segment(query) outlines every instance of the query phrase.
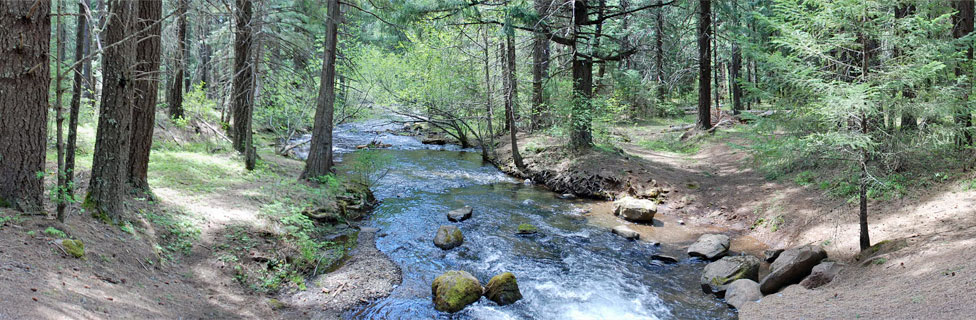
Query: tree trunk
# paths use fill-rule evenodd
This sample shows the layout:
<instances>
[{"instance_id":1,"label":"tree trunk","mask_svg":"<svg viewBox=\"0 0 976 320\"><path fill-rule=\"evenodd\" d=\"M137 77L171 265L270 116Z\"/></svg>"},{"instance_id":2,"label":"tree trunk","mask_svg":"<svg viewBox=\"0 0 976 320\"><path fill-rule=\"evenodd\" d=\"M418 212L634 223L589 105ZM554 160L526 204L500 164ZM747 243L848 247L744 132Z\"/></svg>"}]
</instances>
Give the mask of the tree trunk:
<instances>
[{"instance_id":1,"label":"tree trunk","mask_svg":"<svg viewBox=\"0 0 976 320\"><path fill-rule=\"evenodd\" d=\"M592 60L580 52L579 33L583 27L582 23L587 22L588 12L586 1L576 0L574 4L574 14L572 30L572 38L576 42L571 46L572 56L573 104L570 118L570 122L572 127L570 137L570 147L575 150L582 150L590 148L593 144L591 127L592 117L591 99L593 92Z\"/></svg>"},{"instance_id":2,"label":"tree trunk","mask_svg":"<svg viewBox=\"0 0 976 320\"><path fill-rule=\"evenodd\" d=\"M56 133L57 165L56 177L57 175L57 185L54 190L56 202L57 218L60 222L64 222L66 217L66 209L67 205L65 193L67 182L65 175L64 155L65 151L63 125L64 120L63 103L63 72L62 68L65 63L66 55L65 45L67 44L66 28L63 20L64 8L64 1L58 1L56 22L57 26L57 38L58 48L56 60L55 83L55 87Z\"/></svg>"},{"instance_id":3,"label":"tree trunk","mask_svg":"<svg viewBox=\"0 0 976 320\"><path fill-rule=\"evenodd\" d=\"M328 17L326 23L325 48L317 106L311 144L306 166L300 178L307 180L312 180L332 173L333 160L332 147L332 138L335 95L335 85L337 34L338 23L340 18L340 5L338 0L327 0L327 11Z\"/></svg>"},{"instance_id":4,"label":"tree trunk","mask_svg":"<svg viewBox=\"0 0 976 320\"><path fill-rule=\"evenodd\" d=\"M664 101L665 93L665 77L663 65L663 23L664 25L663 16L663 8L656 11L656 27L655 42L656 46L655 55L655 61L657 72L657 97L659 103ZM661 0L657 0L658 5L662 4Z\"/></svg>"},{"instance_id":5,"label":"tree trunk","mask_svg":"<svg viewBox=\"0 0 976 320\"><path fill-rule=\"evenodd\" d=\"M485 32L483 35L484 47L483 45L484 65L484 69L486 93L487 134L487 140L482 142L482 152L483 160L490 160L490 153L493 153L494 149L494 142L493 117L492 90L490 72L490 46L491 46L488 35L489 29L485 26Z\"/></svg>"},{"instance_id":6,"label":"tree trunk","mask_svg":"<svg viewBox=\"0 0 976 320\"><path fill-rule=\"evenodd\" d=\"M129 146L131 135L132 112L135 87L134 71L136 54L135 46L136 38L125 38L135 31L136 18L138 14L137 2L121 0L109 0L108 9L112 17L108 22L104 32L107 45L103 57L103 83L101 104L97 129L91 179L84 206L95 217L114 224L119 223L124 211L123 195L127 181ZM115 43L121 43L113 47L107 46Z\"/></svg>"},{"instance_id":7,"label":"tree trunk","mask_svg":"<svg viewBox=\"0 0 976 320\"><path fill-rule=\"evenodd\" d=\"M86 80L89 79L83 66L81 72L75 70L74 75L72 93L72 98L70 102L69 118L67 140L65 164L65 179L69 182L64 192L70 196L74 194L74 174L75 160L77 145L77 135L78 119L80 111L81 98L86 94L84 89ZM79 2L76 30L75 46L75 62L80 61L87 56L90 41L88 30L88 22L86 12L86 7L84 3ZM86 59L82 64L90 67L90 59Z\"/></svg>"},{"instance_id":8,"label":"tree trunk","mask_svg":"<svg viewBox=\"0 0 976 320\"><path fill-rule=\"evenodd\" d=\"M517 127L514 116L514 112L517 101L517 92L516 63L515 59L516 55L514 39L514 30L511 30L506 36L506 49L507 53L505 79L505 105L508 125L511 138L512 157L516 166L519 170L524 170L525 167L518 149L517 140Z\"/></svg>"},{"instance_id":9,"label":"tree trunk","mask_svg":"<svg viewBox=\"0 0 976 320\"><path fill-rule=\"evenodd\" d=\"M550 56L550 50L549 39L545 34L537 32L533 34L534 39L533 50L533 102L531 116L530 130L534 131L544 127L543 121L545 116L548 100L545 93L544 84L548 76L548 72ZM546 15L549 14L549 4L550 0L534 0L535 8L541 18L538 24L545 32L544 21Z\"/></svg>"},{"instance_id":10,"label":"tree trunk","mask_svg":"<svg viewBox=\"0 0 976 320\"><path fill-rule=\"evenodd\" d=\"M210 82L212 81L210 77L210 69L212 49L208 42L209 30L210 26L207 20L210 19L205 14L201 14L196 23L198 27L197 35L198 47L198 52L200 61L197 67L198 79L199 77L201 89L206 93L207 97L212 99L213 95L210 89L214 86Z\"/></svg>"},{"instance_id":11,"label":"tree trunk","mask_svg":"<svg viewBox=\"0 0 976 320\"><path fill-rule=\"evenodd\" d=\"M250 107L251 111L249 117L253 117L253 111L259 100L262 86L260 68L260 63L263 56L263 45L260 31L263 27L263 17L259 14L252 22L253 25L252 32L254 50L252 55L253 59L251 65L253 77L252 81L253 87ZM257 158L256 149L253 145L253 134L252 125L253 121L249 121L246 130L247 136L245 139L245 169L250 171L256 169L256 162ZM262 2L255 2L261 6Z\"/></svg>"},{"instance_id":12,"label":"tree trunk","mask_svg":"<svg viewBox=\"0 0 976 320\"><path fill-rule=\"evenodd\" d=\"M0 167L0 207L11 207L27 213L39 213L43 211L43 175L37 174L44 171L47 130L48 94L51 80L49 55L51 34L50 1L3 1L0 5L0 47L0 100Z\"/></svg>"},{"instance_id":13,"label":"tree trunk","mask_svg":"<svg viewBox=\"0 0 976 320\"><path fill-rule=\"evenodd\" d=\"M135 91L132 124L132 140L129 151L129 181L133 187L149 192L147 177L148 165L155 123L155 114L158 97L158 76L160 67L161 49L161 24L156 23L161 19L162 11L161 1L139 1L139 21L136 25L138 30L149 28L145 36L141 36L137 45L136 71L138 75L135 82Z\"/></svg>"},{"instance_id":14,"label":"tree trunk","mask_svg":"<svg viewBox=\"0 0 976 320\"><path fill-rule=\"evenodd\" d=\"M731 48L732 52L732 58L730 68L731 92L732 97L733 113L737 115L743 110L742 101L742 89L740 83L740 76L742 60L741 53L738 43L733 43Z\"/></svg>"},{"instance_id":15,"label":"tree trunk","mask_svg":"<svg viewBox=\"0 0 976 320\"><path fill-rule=\"evenodd\" d=\"M234 149L244 154L251 121L253 101L250 101L253 97L253 70L250 66L251 59L252 41L251 22L253 14L252 0L236 0L237 10L235 17L236 23L234 53L234 66L231 103L233 123L231 134ZM180 77L173 80L179 82Z\"/></svg>"},{"instance_id":16,"label":"tree trunk","mask_svg":"<svg viewBox=\"0 0 976 320\"><path fill-rule=\"evenodd\" d=\"M177 32L177 37L176 41L177 47L174 53L174 60L173 64L174 68L173 79L169 84L167 101L169 108L169 116L173 119L179 119L184 117L183 100L183 81L186 65L185 66L186 30L187 24L186 17L188 9L188 0L178 0L177 11L177 20L176 24Z\"/></svg>"},{"instance_id":17,"label":"tree trunk","mask_svg":"<svg viewBox=\"0 0 976 320\"><path fill-rule=\"evenodd\" d=\"M710 11L711 4L711 0L699 0L698 42L699 64L699 88L698 111L698 117L696 123L696 128L700 130L707 130L711 128L710 105L711 85L711 72L710 68L711 64L710 43L709 39L711 22L711 15Z\"/></svg>"},{"instance_id":18,"label":"tree trunk","mask_svg":"<svg viewBox=\"0 0 976 320\"><path fill-rule=\"evenodd\" d=\"M961 94L959 107L955 115L955 121L961 131L957 144L962 145L973 145L972 118L972 108L970 107L969 98L972 88L972 81L969 63L970 64L974 56L973 49L971 43L967 43L963 48L966 52L964 60L956 64L955 69L956 78L966 75L966 81L960 88ZM952 16L953 26L952 30L953 38L958 39L962 38L970 34L974 29L974 6L976 2L972 1L952 1L952 6L957 12Z\"/></svg>"},{"instance_id":19,"label":"tree trunk","mask_svg":"<svg viewBox=\"0 0 976 320\"><path fill-rule=\"evenodd\" d=\"M870 247L871 246L870 241L868 225L867 192L867 184L866 167L862 165L862 172L860 181L859 200L859 226L860 230L859 235L859 246L862 251Z\"/></svg>"}]
</instances>

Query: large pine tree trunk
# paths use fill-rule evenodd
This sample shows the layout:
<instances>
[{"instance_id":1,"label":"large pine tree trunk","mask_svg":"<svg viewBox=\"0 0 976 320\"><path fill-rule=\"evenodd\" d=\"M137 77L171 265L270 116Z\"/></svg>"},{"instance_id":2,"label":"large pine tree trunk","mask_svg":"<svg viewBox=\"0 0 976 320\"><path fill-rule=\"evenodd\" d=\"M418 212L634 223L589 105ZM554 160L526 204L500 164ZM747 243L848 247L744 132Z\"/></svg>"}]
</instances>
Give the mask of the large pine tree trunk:
<instances>
[{"instance_id":1,"label":"large pine tree trunk","mask_svg":"<svg viewBox=\"0 0 976 320\"><path fill-rule=\"evenodd\" d=\"M312 180L331 173L333 164L332 139L335 95L335 71L338 23L340 18L339 0L328 0L327 5L328 18L326 23L325 51L320 82L320 86L309 154L304 171L301 175L300 179Z\"/></svg>"},{"instance_id":2,"label":"large pine tree trunk","mask_svg":"<svg viewBox=\"0 0 976 320\"><path fill-rule=\"evenodd\" d=\"M107 6L112 18L108 20L104 35L106 45L103 57L103 85L92 170L88 193L83 206L97 218L118 224L124 212L123 196L127 180L129 147L131 135L132 112L135 87L134 71L136 54L134 37L125 38L134 32L138 10L137 2L122 0L110 0Z\"/></svg>"},{"instance_id":3,"label":"large pine tree trunk","mask_svg":"<svg viewBox=\"0 0 976 320\"><path fill-rule=\"evenodd\" d=\"M48 104L48 89L51 81L49 56L50 52L51 22L49 14L52 3L48 1L0 1L0 44L0 119L0 206L9 206L28 213L42 212L43 187L43 175L37 174L44 171Z\"/></svg>"},{"instance_id":4,"label":"large pine tree trunk","mask_svg":"<svg viewBox=\"0 0 976 320\"><path fill-rule=\"evenodd\" d=\"M550 56L550 47L548 37L544 34L545 30L543 25L545 16L549 13L549 4L550 0L534 0L535 9L541 18L538 24L543 28L544 32L538 32L534 34L533 53L533 92L530 130L538 130L544 126L542 122L545 117L545 110L547 102L547 98L545 94L544 85L545 80L548 76L548 71Z\"/></svg>"},{"instance_id":5,"label":"large pine tree trunk","mask_svg":"<svg viewBox=\"0 0 976 320\"><path fill-rule=\"evenodd\" d=\"M156 104L158 99L158 75L160 66L161 50L161 25L157 23L161 18L162 8L161 1L139 1L139 22L136 26L138 30L149 28L146 34L140 37L137 46L137 58L136 71L138 75L135 84L136 88L134 100L132 130L132 140L129 152L129 180L133 187L148 191L147 171L155 121Z\"/></svg>"},{"instance_id":6,"label":"large pine tree trunk","mask_svg":"<svg viewBox=\"0 0 976 320\"><path fill-rule=\"evenodd\" d=\"M574 4L574 14L572 30L572 39L577 41L570 49L572 53L573 104L570 119L572 128L570 136L570 147L575 150L582 150L590 148L593 144L591 127L592 117L591 99L593 92L592 59L578 51L582 48L579 33L583 27L583 23L588 20L588 9L586 1L576 0Z\"/></svg>"},{"instance_id":7,"label":"large pine tree trunk","mask_svg":"<svg viewBox=\"0 0 976 320\"><path fill-rule=\"evenodd\" d=\"M231 110L233 122L231 135L233 140L233 148L239 152L244 153L252 116L253 94L253 70L250 65L251 60L252 42L251 22L253 14L252 2L248 0L237 0L236 24L234 52L234 66L231 102ZM180 77L173 80L179 81Z\"/></svg>"},{"instance_id":8,"label":"large pine tree trunk","mask_svg":"<svg viewBox=\"0 0 976 320\"><path fill-rule=\"evenodd\" d=\"M174 53L174 66L173 81L169 82L167 102L169 107L169 114L171 118L176 119L183 118L184 114L183 103L183 80L186 67L185 63L186 59L185 55L186 51L186 39L187 35L186 30L187 24L186 17L188 9L188 0L178 0L177 17L177 21L176 25L177 29L177 48Z\"/></svg>"},{"instance_id":9,"label":"large pine tree trunk","mask_svg":"<svg viewBox=\"0 0 976 320\"><path fill-rule=\"evenodd\" d=\"M213 84L211 84L210 69L212 50L210 45L207 41L209 34L209 24L206 20L211 19L202 13L197 20L198 32L198 51L200 61L197 67L198 78L200 79L201 87L207 94L207 98L212 98L212 90Z\"/></svg>"},{"instance_id":10,"label":"large pine tree trunk","mask_svg":"<svg viewBox=\"0 0 976 320\"><path fill-rule=\"evenodd\" d=\"M662 8L656 11L655 53L655 63L657 74L657 96L659 103L664 101L665 93L665 77L663 65L663 40L664 24ZM661 5L662 1L658 0L657 4Z\"/></svg>"},{"instance_id":11,"label":"large pine tree trunk","mask_svg":"<svg viewBox=\"0 0 976 320\"><path fill-rule=\"evenodd\" d=\"M966 81L960 88L961 94L959 106L955 116L955 121L962 133L958 139L958 144L963 145L973 145L972 118L972 114L973 110L969 103L969 99L972 89L971 69L970 64L973 59L974 55L973 49L971 43L965 45L963 49L966 52L964 61L956 64L955 71L955 75L959 77L966 75ZM955 39L963 38L973 32L974 28L974 6L976 2L975 1L952 1L953 9L958 10L952 17L953 24L952 33Z\"/></svg>"},{"instance_id":12,"label":"large pine tree trunk","mask_svg":"<svg viewBox=\"0 0 976 320\"><path fill-rule=\"evenodd\" d=\"M742 89L739 81L741 69L742 59L741 53L738 43L733 42L731 50L732 50L732 56L730 68L731 90L733 110L734 114L738 115L743 108L742 103Z\"/></svg>"},{"instance_id":13,"label":"large pine tree trunk","mask_svg":"<svg viewBox=\"0 0 976 320\"><path fill-rule=\"evenodd\" d=\"M711 85L711 71L710 38L709 40L711 21L711 0L699 0L698 42L699 64L699 86L698 109L698 115L696 123L696 128L700 130L707 130L711 128L710 106L711 92L710 83Z\"/></svg>"},{"instance_id":14,"label":"large pine tree trunk","mask_svg":"<svg viewBox=\"0 0 976 320\"><path fill-rule=\"evenodd\" d=\"M517 95L516 61L515 62L516 54L514 38L514 30L506 35L506 54L505 91L505 105L508 125L511 138L511 142L512 154L515 165L520 170L526 169L518 149L517 138L517 126L515 120L515 108L517 101Z\"/></svg>"},{"instance_id":15,"label":"large pine tree trunk","mask_svg":"<svg viewBox=\"0 0 976 320\"><path fill-rule=\"evenodd\" d=\"M62 222L65 222L67 203L64 192L67 184L65 173L65 157L64 132L63 83L64 75L63 68L66 62L66 50L67 38L63 15L65 14L64 1L58 1L56 21L57 27L57 38L56 38L58 50L56 60L55 92L56 130L57 168L57 185L55 190L57 207L57 219Z\"/></svg>"},{"instance_id":16,"label":"large pine tree trunk","mask_svg":"<svg viewBox=\"0 0 976 320\"><path fill-rule=\"evenodd\" d=\"M78 119L80 111L81 98L85 95L84 91L86 81L89 77L82 66L81 72L75 70L70 104L66 152L65 165L65 179L69 182L65 191L66 194L73 195L73 186L74 176L75 159L77 146L77 135ZM79 2L75 42L75 61L81 61L87 55L90 42L88 28L88 22L85 3ZM90 67L90 59L86 59L82 64Z\"/></svg>"}]
</instances>

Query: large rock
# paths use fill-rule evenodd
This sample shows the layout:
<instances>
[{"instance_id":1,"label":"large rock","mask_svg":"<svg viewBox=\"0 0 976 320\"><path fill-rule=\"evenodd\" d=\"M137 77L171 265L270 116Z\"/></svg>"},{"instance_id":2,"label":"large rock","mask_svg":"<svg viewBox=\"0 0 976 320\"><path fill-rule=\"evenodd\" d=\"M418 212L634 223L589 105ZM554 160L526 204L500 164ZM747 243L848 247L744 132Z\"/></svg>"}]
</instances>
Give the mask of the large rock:
<instances>
[{"instance_id":1,"label":"large rock","mask_svg":"<svg viewBox=\"0 0 976 320\"><path fill-rule=\"evenodd\" d=\"M447 271L436 278L432 284L432 298L436 310L451 313L459 311L471 304L478 301L483 293L483 289L477 279L469 273L464 271Z\"/></svg>"},{"instance_id":2,"label":"large rock","mask_svg":"<svg viewBox=\"0 0 976 320\"><path fill-rule=\"evenodd\" d=\"M511 273L507 272L492 277L485 288L485 296L499 305L506 305L514 303L522 298L515 276Z\"/></svg>"},{"instance_id":3,"label":"large rock","mask_svg":"<svg viewBox=\"0 0 976 320\"><path fill-rule=\"evenodd\" d=\"M471 206L465 206L465 207L453 210L447 213L447 217L449 221L455 222L459 222L467 219L472 216L473 210Z\"/></svg>"},{"instance_id":4,"label":"large rock","mask_svg":"<svg viewBox=\"0 0 976 320\"><path fill-rule=\"evenodd\" d=\"M814 245L806 245L789 249L780 254L770 266L770 272L760 283L760 289L763 294L771 294L786 286L798 283L811 272L812 268L828 256L822 247Z\"/></svg>"},{"instance_id":5,"label":"large rock","mask_svg":"<svg viewBox=\"0 0 976 320\"><path fill-rule=\"evenodd\" d=\"M728 285L725 296L726 303L734 308L739 309L746 303L752 301L756 301L762 298L762 294L760 290L760 286L757 282L750 279L739 279Z\"/></svg>"},{"instance_id":6,"label":"large rock","mask_svg":"<svg viewBox=\"0 0 976 320\"><path fill-rule=\"evenodd\" d=\"M434 239L434 244L438 247L444 250L448 250L460 246L463 242L464 238L460 230L456 226L450 225L444 225L439 228L436 235Z\"/></svg>"},{"instance_id":7,"label":"large rock","mask_svg":"<svg viewBox=\"0 0 976 320\"><path fill-rule=\"evenodd\" d=\"M715 260L727 255L730 245L730 240L729 236L720 234L706 234L699 237L697 241L688 248L687 252L689 256L696 257L701 257L710 260Z\"/></svg>"},{"instance_id":8,"label":"large rock","mask_svg":"<svg viewBox=\"0 0 976 320\"><path fill-rule=\"evenodd\" d=\"M625 225L620 225L611 229L612 233L619 235L629 240L634 240L639 239L640 235L639 233L631 229Z\"/></svg>"},{"instance_id":9,"label":"large rock","mask_svg":"<svg viewBox=\"0 0 976 320\"><path fill-rule=\"evenodd\" d=\"M764 250L764 260L768 263L772 263L784 250L785 249L772 249L768 250Z\"/></svg>"},{"instance_id":10,"label":"large rock","mask_svg":"<svg viewBox=\"0 0 976 320\"><path fill-rule=\"evenodd\" d=\"M647 222L653 221L653 218L657 211L657 206L653 201L633 198L634 197L626 197L616 201L613 204L614 214L621 217L626 220L630 221Z\"/></svg>"},{"instance_id":11,"label":"large rock","mask_svg":"<svg viewBox=\"0 0 976 320\"><path fill-rule=\"evenodd\" d=\"M813 267L811 274L804 279L800 284L807 289L814 289L831 282L841 270L843 266L841 263L829 261L825 261Z\"/></svg>"},{"instance_id":12,"label":"large rock","mask_svg":"<svg viewBox=\"0 0 976 320\"><path fill-rule=\"evenodd\" d=\"M517 230L516 233L520 235L530 235L535 234L538 232L538 228L535 226L531 224L524 223L517 226Z\"/></svg>"},{"instance_id":13,"label":"large rock","mask_svg":"<svg viewBox=\"0 0 976 320\"><path fill-rule=\"evenodd\" d=\"M744 279L758 280L759 267L761 262L758 258L750 255L743 256L727 256L710 263L704 269L700 281L702 289L707 293L713 293L720 297L724 296L726 290L729 284L737 280Z\"/></svg>"}]
</instances>

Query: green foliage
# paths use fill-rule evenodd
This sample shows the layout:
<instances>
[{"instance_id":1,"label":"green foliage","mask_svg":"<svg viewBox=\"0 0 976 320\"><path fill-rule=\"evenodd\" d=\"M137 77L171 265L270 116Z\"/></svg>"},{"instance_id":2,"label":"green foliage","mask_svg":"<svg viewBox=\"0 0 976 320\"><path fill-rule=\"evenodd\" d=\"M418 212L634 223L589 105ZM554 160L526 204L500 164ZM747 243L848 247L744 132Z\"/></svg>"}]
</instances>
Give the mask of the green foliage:
<instances>
[{"instance_id":1,"label":"green foliage","mask_svg":"<svg viewBox=\"0 0 976 320\"><path fill-rule=\"evenodd\" d=\"M698 152L701 146L699 142L691 140L687 141L680 141L681 133L665 133L667 134L662 134L656 139L638 141L638 145L649 150L669 152L681 154L694 154Z\"/></svg>"},{"instance_id":2,"label":"green foliage","mask_svg":"<svg viewBox=\"0 0 976 320\"><path fill-rule=\"evenodd\" d=\"M56 228L52 227L47 227L43 232L44 234L57 238L67 238L67 234L64 232Z\"/></svg>"},{"instance_id":3,"label":"green foliage","mask_svg":"<svg viewBox=\"0 0 976 320\"><path fill-rule=\"evenodd\" d=\"M343 164L344 168L348 170L353 177L354 182L371 189L389 172L389 167L392 161L392 156L385 152L380 150L372 150L364 149L356 151L353 155L347 156L347 160Z\"/></svg>"},{"instance_id":4,"label":"green foliage","mask_svg":"<svg viewBox=\"0 0 976 320\"><path fill-rule=\"evenodd\" d=\"M200 233L199 227L186 215L164 210L159 212L146 210L139 210L139 215L158 227L162 232L156 231L161 243L156 248L159 252L161 256L171 261L178 260L176 254L188 255L193 247L195 241L199 239Z\"/></svg>"}]
</instances>

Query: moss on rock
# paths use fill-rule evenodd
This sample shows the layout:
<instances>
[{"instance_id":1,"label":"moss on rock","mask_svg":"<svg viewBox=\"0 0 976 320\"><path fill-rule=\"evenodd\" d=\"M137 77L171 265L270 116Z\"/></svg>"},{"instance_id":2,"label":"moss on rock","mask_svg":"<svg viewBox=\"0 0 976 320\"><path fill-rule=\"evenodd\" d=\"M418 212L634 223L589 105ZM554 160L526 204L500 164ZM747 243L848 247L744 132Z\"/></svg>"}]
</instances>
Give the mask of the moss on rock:
<instances>
[{"instance_id":1,"label":"moss on rock","mask_svg":"<svg viewBox=\"0 0 976 320\"><path fill-rule=\"evenodd\" d=\"M76 258L83 258L85 255L85 244L80 240L76 240L66 239L62 241L62 245L67 253Z\"/></svg>"},{"instance_id":2,"label":"moss on rock","mask_svg":"<svg viewBox=\"0 0 976 320\"><path fill-rule=\"evenodd\" d=\"M535 226L530 224L524 223L517 226L517 233L520 234L534 234L538 232L538 228Z\"/></svg>"},{"instance_id":3,"label":"moss on rock","mask_svg":"<svg viewBox=\"0 0 976 320\"><path fill-rule=\"evenodd\" d=\"M437 277L432 284L432 297L436 310L446 312L454 313L479 300L483 292L480 282L472 275L468 272L454 270L456 271L448 271Z\"/></svg>"},{"instance_id":4,"label":"moss on rock","mask_svg":"<svg viewBox=\"0 0 976 320\"><path fill-rule=\"evenodd\" d=\"M514 303L522 298L515 276L511 272L506 272L493 277L485 287L485 296L499 305L506 305Z\"/></svg>"}]
</instances>

